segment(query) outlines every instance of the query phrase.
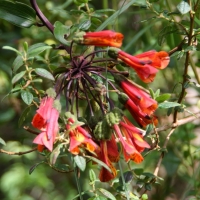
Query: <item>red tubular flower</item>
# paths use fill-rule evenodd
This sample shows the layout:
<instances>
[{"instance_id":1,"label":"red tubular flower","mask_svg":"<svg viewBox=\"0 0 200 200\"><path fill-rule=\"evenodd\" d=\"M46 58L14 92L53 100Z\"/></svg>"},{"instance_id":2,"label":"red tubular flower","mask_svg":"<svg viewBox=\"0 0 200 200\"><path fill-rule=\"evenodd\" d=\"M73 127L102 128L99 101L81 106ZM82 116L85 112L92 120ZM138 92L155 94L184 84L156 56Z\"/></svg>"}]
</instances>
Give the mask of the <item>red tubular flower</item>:
<instances>
[{"instance_id":1,"label":"red tubular flower","mask_svg":"<svg viewBox=\"0 0 200 200\"><path fill-rule=\"evenodd\" d=\"M111 161L108 156L108 148L107 141L100 141L101 152L98 154L98 158L103 162L111 169L112 173L108 170L106 168L102 167L100 171L99 178L101 182L107 182L115 178L117 174L117 172L113 165L112 165Z\"/></svg>"},{"instance_id":2,"label":"red tubular flower","mask_svg":"<svg viewBox=\"0 0 200 200\"><path fill-rule=\"evenodd\" d=\"M119 49L118 49L113 48L109 50L109 55L112 57L118 58L119 59L127 65L133 68L134 69L141 80L146 83L149 83L153 81L158 71L158 69L164 69L169 63L170 59L168 53L164 51L157 52L153 50L152 51L144 52L144 53L133 56Z\"/></svg>"},{"instance_id":3,"label":"red tubular flower","mask_svg":"<svg viewBox=\"0 0 200 200\"><path fill-rule=\"evenodd\" d=\"M143 157L142 156L137 150L133 144L130 138L131 137L126 137L126 140L123 136L120 129L119 125L115 124L114 126L113 124L113 128L119 138L120 141L122 145L124 156L124 157L127 163L130 159L137 163L141 163L143 161ZM128 136L127 134L126 136Z\"/></svg>"},{"instance_id":4,"label":"red tubular flower","mask_svg":"<svg viewBox=\"0 0 200 200\"><path fill-rule=\"evenodd\" d=\"M99 151L99 147L91 138L90 134L84 129L80 126L78 126L74 128L71 129L71 126L73 126L73 124L67 124L66 127L67 130L69 130L70 142L69 150L72 154L76 155L80 153L80 149L81 147L86 149L91 152L97 152ZM74 122L71 118L69 121L73 123L75 123Z\"/></svg>"},{"instance_id":5,"label":"red tubular flower","mask_svg":"<svg viewBox=\"0 0 200 200\"><path fill-rule=\"evenodd\" d=\"M33 143L39 144L38 145L38 150L41 151L43 150L42 146L44 146L48 148L51 152L53 149L53 144L55 140L55 138L59 128L58 125L58 121L59 113L57 109L53 107L54 99L51 97L46 97L42 99L40 106L32 121L32 125L42 131L34 140Z\"/></svg>"},{"instance_id":6,"label":"red tubular flower","mask_svg":"<svg viewBox=\"0 0 200 200\"><path fill-rule=\"evenodd\" d=\"M123 38L124 37L121 33L108 30L102 30L104 31L94 32L81 32L77 34L76 35L73 40L78 43L86 45L92 45L105 47L106 46L117 47L121 47Z\"/></svg>"},{"instance_id":7,"label":"red tubular flower","mask_svg":"<svg viewBox=\"0 0 200 200\"><path fill-rule=\"evenodd\" d=\"M133 125L128 119L124 117L124 121L126 122L121 121L120 123L120 127L122 131L126 137L131 139L131 140L138 152L143 152L145 148L150 148L150 146L147 142L143 140L143 136L140 130Z\"/></svg>"},{"instance_id":8,"label":"red tubular flower","mask_svg":"<svg viewBox=\"0 0 200 200\"><path fill-rule=\"evenodd\" d=\"M150 95L143 91L132 83L127 80L122 80L120 83L120 85L123 90L130 98L140 109L143 113L145 113L150 116L151 115L154 113L158 106L156 101L150 97Z\"/></svg>"}]
</instances>

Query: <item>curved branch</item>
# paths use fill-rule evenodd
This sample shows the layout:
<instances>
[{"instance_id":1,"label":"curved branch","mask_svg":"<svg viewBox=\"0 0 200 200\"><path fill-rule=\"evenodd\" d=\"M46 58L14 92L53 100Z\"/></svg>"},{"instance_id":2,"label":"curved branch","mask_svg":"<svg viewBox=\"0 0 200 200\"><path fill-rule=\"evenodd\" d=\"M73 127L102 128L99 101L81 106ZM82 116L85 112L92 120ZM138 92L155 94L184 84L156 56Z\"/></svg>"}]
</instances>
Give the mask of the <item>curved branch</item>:
<instances>
[{"instance_id":1,"label":"curved branch","mask_svg":"<svg viewBox=\"0 0 200 200\"><path fill-rule=\"evenodd\" d=\"M2 149L0 149L0 153L3 153L9 155L18 155L18 156L30 153L37 150L37 147L34 148L28 151L20 152L12 152L6 151Z\"/></svg>"},{"instance_id":2,"label":"curved branch","mask_svg":"<svg viewBox=\"0 0 200 200\"><path fill-rule=\"evenodd\" d=\"M30 0L30 2L33 8L36 12L37 15L46 27L53 33L54 29L54 27L50 22L44 15L41 11L37 4L36 0Z\"/></svg>"}]
</instances>

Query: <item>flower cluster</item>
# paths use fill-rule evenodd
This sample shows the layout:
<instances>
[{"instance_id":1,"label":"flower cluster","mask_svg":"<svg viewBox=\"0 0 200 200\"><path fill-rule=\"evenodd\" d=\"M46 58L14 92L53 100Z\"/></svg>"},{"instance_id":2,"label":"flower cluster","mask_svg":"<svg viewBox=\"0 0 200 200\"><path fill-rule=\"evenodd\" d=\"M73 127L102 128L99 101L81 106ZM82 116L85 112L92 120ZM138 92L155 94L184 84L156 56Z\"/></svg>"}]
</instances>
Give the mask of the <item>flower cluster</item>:
<instances>
[{"instance_id":1,"label":"flower cluster","mask_svg":"<svg viewBox=\"0 0 200 200\"><path fill-rule=\"evenodd\" d=\"M46 149L51 152L59 143L63 143L63 146L67 152L73 155L91 156L105 164L101 166L99 178L103 183L111 180L116 177L117 173L114 163L118 162L122 151L125 162L133 161L140 164L144 159L141 153L150 146L144 139L142 134L144 131L136 127L130 120L136 122L140 127L145 128L148 124L152 124L156 125L158 122L155 113L157 106L157 102L144 90L128 79L128 72L118 70L116 65L120 63L132 68L143 82L148 83L153 81L159 69L163 69L169 64L169 57L168 53L163 51L157 52L153 50L134 56L128 54L119 49L122 45L123 35L109 30L97 32L80 32L75 35L71 44L69 55L70 59L66 66L59 67L54 73L55 79L55 93L57 94L52 95L47 92L47 96L42 99L39 108L32 121L32 125L41 131L34 140L33 142L37 144L40 152ZM101 47L102 49L95 50L86 55L73 55L73 47L78 45L91 45ZM58 124L58 119L60 115L60 109L58 105L59 98L63 98L65 101L66 112L64 116L64 123ZM133 118L129 120L125 115L125 110L129 111ZM113 90L118 96L118 102L112 95ZM111 47L107 50L102 48L107 46Z\"/></svg>"}]
</instances>

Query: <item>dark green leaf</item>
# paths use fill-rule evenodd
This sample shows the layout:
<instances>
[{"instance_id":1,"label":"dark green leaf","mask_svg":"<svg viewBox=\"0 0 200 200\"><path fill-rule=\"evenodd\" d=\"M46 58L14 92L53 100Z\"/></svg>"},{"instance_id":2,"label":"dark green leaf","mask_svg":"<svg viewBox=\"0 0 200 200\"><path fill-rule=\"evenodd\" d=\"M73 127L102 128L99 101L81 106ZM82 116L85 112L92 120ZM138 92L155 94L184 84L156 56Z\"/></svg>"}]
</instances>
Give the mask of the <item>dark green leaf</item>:
<instances>
[{"instance_id":1,"label":"dark green leaf","mask_svg":"<svg viewBox=\"0 0 200 200\"><path fill-rule=\"evenodd\" d=\"M161 108L167 109L170 108L180 106L181 104L174 102L162 102L164 103L160 103L158 107Z\"/></svg>"},{"instance_id":2,"label":"dark green leaf","mask_svg":"<svg viewBox=\"0 0 200 200\"><path fill-rule=\"evenodd\" d=\"M125 183L129 183L133 178L133 173L130 171L125 172L123 174ZM120 177L119 180L120 184L123 184L122 177Z\"/></svg>"},{"instance_id":3,"label":"dark green leaf","mask_svg":"<svg viewBox=\"0 0 200 200\"><path fill-rule=\"evenodd\" d=\"M0 144L5 145L6 145L6 143L0 136Z\"/></svg>"},{"instance_id":4,"label":"dark green leaf","mask_svg":"<svg viewBox=\"0 0 200 200\"><path fill-rule=\"evenodd\" d=\"M30 111L31 111L31 107L30 106L26 108L25 108L22 113L18 121L18 125L20 128L27 117Z\"/></svg>"},{"instance_id":5,"label":"dark green leaf","mask_svg":"<svg viewBox=\"0 0 200 200\"><path fill-rule=\"evenodd\" d=\"M61 23L62 22L57 21L56 23L55 21L54 28L55 26L54 31L54 35L56 39L60 42L65 45L70 45L71 42L67 41L68 40L64 39L70 35L70 26L66 26Z\"/></svg>"},{"instance_id":6,"label":"dark green leaf","mask_svg":"<svg viewBox=\"0 0 200 200\"><path fill-rule=\"evenodd\" d=\"M36 68L35 70L36 74L37 74L42 77L49 79L53 81L55 80L53 76L50 72L45 69L41 68Z\"/></svg>"},{"instance_id":7,"label":"dark green leaf","mask_svg":"<svg viewBox=\"0 0 200 200\"><path fill-rule=\"evenodd\" d=\"M35 44L29 47L29 48L27 52L27 56L28 58L37 56L38 55L44 51L48 49L51 49L52 47L44 43L39 43Z\"/></svg>"},{"instance_id":8,"label":"dark green leaf","mask_svg":"<svg viewBox=\"0 0 200 200\"><path fill-rule=\"evenodd\" d=\"M108 191L102 188L97 189L104 195L108 198L112 200L116 200L116 198Z\"/></svg>"},{"instance_id":9,"label":"dark green leaf","mask_svg":"<svg viewBox=\"0 0 200 200\"><path fill-rule=\"evenodd\" d=\"M171 97L171 94L167 93L163 94L157 97L155 100L159 103L163 102L167 100Z\"/></svg>"},{"instance_id":10,"label":"dark green leaf","mask_svg":"<svg viewBox=\"0 0 200 200\"><path fill-rule=\"evenodd\" d=\"M152 189L151 184L147 184L149 183L145 184L145 188L146 190L151 191L151 187Z\"/></svg>"},{"instance_id":11,"label":"dark green leaf","mask_svg":"<svg viewBox=\"0 0 200 200\"><path fill-rule=\"evenodd\" d=\"M23 91L25 90L21 91L21 97L24 102L28 105L30 105L32 103L33 99L33 94L27 91Z\"/></svg>"},{"instance_id":12,"label":"dark green leaf","mask_svg":"<svg viewBox=\"0 0 200 200\"><path fill-rule=\"evenodd\" d=\"M37 163L30 168L29 171L29 175L33 174L32 173L39 165L44 163L44 161Z\"/></svg>"},{"instance_id":13,"label":"dark green leaf","mask_svg":"<svg viewBox=\"0 0 200 200\"><path fill-rule=\"evenodd\" d=\"M76 164L82 172L83 171L84 171L86 167L86 159L84 157L77 155L74 157L74 160Z\"/></svg>"},{"instance_id":14,"label":"dark green leaf","mask_svg":"<svg viewBox=\"0 0 200 200\"><path fill-rule=\"evenodd\" d=\"M11 83L12 81L12 84L16 83L18 81L25 75L26 71L21 71L21 72L17 74L13 77Z\"/></svg>"},{"instance_id":15,"label":"dark green leaf","mask_svg":"<svg viewBox=\"0 0 200 200\"><path fill-rule=\"evenodd\" d=\"M180 2L177 6L177 8L181 14L185 14L189 12L191 9L190 5L185 1L184 0Z\"/></svg>"},{"instance_id":16,"label":"dark green leaf","mask_svg":"<svg viewBox=\"0 0 200 200\"><path fill-rule=\"evenodd\" d=\"M134 168L134 173L137 175L141 175L143 173L144 169L142 168L136 168L135 170Z\"/></svg>"},{"instance_id":17,"label":"dark green leaf","mask_svg":"<svg viewBox=\"0 0 200 200\"><path fill-rule=\"evenodd\" d=\"M34 10L30 7L25 4L18 2L14 2L6 0L1 0L0 3L0 18L6 20L15 25L20 27L24 27L27 28L35 24L36 22L36 15Z\"/></svg>"}]
</instances>

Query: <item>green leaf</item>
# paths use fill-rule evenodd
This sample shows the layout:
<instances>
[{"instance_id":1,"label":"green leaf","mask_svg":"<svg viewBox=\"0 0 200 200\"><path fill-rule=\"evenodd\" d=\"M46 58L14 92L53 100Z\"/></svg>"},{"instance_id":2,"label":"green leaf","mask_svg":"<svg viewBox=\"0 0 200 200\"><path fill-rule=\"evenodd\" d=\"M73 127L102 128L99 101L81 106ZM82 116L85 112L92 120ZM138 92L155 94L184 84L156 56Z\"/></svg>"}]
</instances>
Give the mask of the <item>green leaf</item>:
<instances>
[{"instance_id":1,"label":"green leaf","mask_svg":"<svg viewBox=\"0 0 200 200\"><path fill-rule=\"evenodd\" d=\"M91 25L91 21L89 20L85 20L81 22L78 27L80 30L84 31L89 29Z\"/></svg>"},{"instance_id":2,"label":"green leaf","mask_svg":"<svg viewBox=\"0 0 200 200\"><path fill-rule=\"evenodd\" d=\"M13 77L11 83L12 81L12 84L16 83L18 81L25 75L26 71L21 71L21 72L17 74Z\"/></svg>"},{"instance_id":3,"label":"green leaf","mask_svg":"<svg viewBox=\"0 0 200 200\"><path fill-rule=\"evenodd\" d=\"M96 180L96 176L95 172L91 169L89 171L89 177L91 182L95 181Z\"/></svg>"},{"instance_id":4,"label":"green leaf","mask_svg":"<svg viewBox=\"0 0 200 200\"><path fill-rule=\"evenodd\" d=\"M71 42L66 40L65 38L69 36L70 32L70 26L66 26L61 23L62 22L57 21L56 23L55 21L54 28L55 26L54 31L54 35L56 39L60 42L65 45L70 45Z\"/></svg>"},{"instance_id":5,"label":"green leaf","mask_svg":"<svg viewBox=\"0 0 200 200\"><path fill-rule=\"evenodd\" d=\"M100 165L105 168L110 172L112 173L111 169L103 162L94 157L90 156L84 156L90 159Z\"/></svg>"},{"instance_id":6,"label":"green leaf","mask_svg":"<svg viewBox=\"0 0 200 200\"><path fill-rule=\"evenodd\" d=\"M155 100L159 103L163 102L167 100L171 97L171 94L167 93L166 93L164 94L163 94L157 97L156 98Z\"/></svg>"},{"instance_id":7,"label":"green leaf","mask_svg":"<svg viewBox=\"0 0 200 200\"><path fill-rule=\"evenodd\" d=\"M62 148L63 144L59 144L52 152L50 155L50 164L53 165L55 164L58 157L60 153L60 149Z\"/></svg>"},{"instance_id":8,"label":"green leaf","mask_svg":"<svg viewBox=\"0 0 200 200\"><path fill-rule=\"evenodd\" d=\"M22 56L21 52L14 48L9 46L3 46L2 49L10 50L16 52L17 54Z\"/></svg>"},{"instance_id":9,"label":"green leaf","mask_svg":"<svg viewBox=\"0 0 200 200\"><path fill-rule=\"evenodd\" d=\"M86 167L86 159L84 157L77 155L74 157L74 160L76 164L82 172L83 171L84 171Z\"/></svg>"},{"instance_id":10,"label":"green leaf","mask_svg":"<svg viewBox=\"0 0 200 200\"><path fill-rule=\"evenodd\" d=\"M15 59L13 63L13 72L15 73L23 64L23 60L21 55L18 55Z\"/></svg>"},{"instance_id":11,"label":"green leaf","mask_svg":"<svg viewBox=\"0 0 200 200\"><path fill-rule=\"evenodd\" d=\"M27 117L30 111L31 111L31 107L30 106L26 108L25 108L22 113L18 121L18 125L20 128L25 120L26 118L27 120Z\"/></svg>"},{"instance_id":12,"label":"green leaf","mask_svg":"<svg viewBox=\"0 0 200 200\"><path fill-rule=\"evenodd\" d=\"M100 31L102 30L107 26L112 23L113 23L114 20L119 17L120 13L121 14L129 8L133 3L137 3L139 1L135 0L131 0L131 1L127 3L127 4L122 7L119 7L121 8L117 11L106 20L105 19L104 23L100 24L102 25L100 26L96 29L96 31Z\"/></svg>"},{"instance_id":13,"label":"green leaf","mask_svg":"<svg viewBox=\"0 0 200 200\"><path fill-rule=\"evenodd\" d=\"M177 6L177 8L181 14L185 14L189 12L191 9L190 5L185 1L184 0L180 2Z\"/></svg>"},{"instance_id":14,"label":"green leaf","mask_svg":"<svg viewBox=\"0 0 200 200\"><path fill-rule=\"evenodd\" d=\"M104 195L108 198L112 200L116 200L116 198L108 191L102 188L97 189Z\"/></svg>"},{"instance_id":15,"label":"green leaf","mask_svg":"<svg viewBox=\"0 0 200 200\"><path fill-rule=\"evenodd\" d=\"M29 48L27 52L27 56L28 58L37 56L38 55L44 51L48 49L50 49L53 47L51 46L50 46L44 43L39 43L35 44L29 47Z\"/></svg>"},{"instance_id":16,"label":"green leaf","mask_svg":"<svg viewBox=\"0 0 200 200\"><path fill-rule=\"evenodd\" d=\"M161 108L167 109L170 108L180 106L181 104L174 102L162 102L164 103L160 103L158 107Z\"/></svg>"},{"instance_id":17,"label":"green leaf","mask_svg":"<svg viewBox=\"0 0 200 200\"><path fill-rule=\"evenodd\" d=\"M35 70L36 74L37 74L42 77L49 79L53 81L55 80L53 76L50 72L45 69L41 68L36 68Z\"/></svg>"},{"instance_id":18,"label":"green leaf","mask_svg":"<svg viewBox=\"0 0 200 200\"><path fill-rule=\"evenodd\" d=\"M141 200L148 200L148 195L147 194L143 194L141 198L143 199Z\"/></svg>"},{"instance_id":19,"label":"green leaf","mask_svg":"<svg viewBox=\"0 0 200 200\"><path fill-rule=\"evenodd\" d=\"M33 174L32 173L39 165L44 163L44 161L37 163L30 168L29 171L29 175Z\"/></svg>"},{"instance_id":20,"label":"green leaf","mask_svg":"<svg viewBox=\"0 0 200 200\"><path fill-rule=\"evenodd\" d=\"M4 145L5 147L6 143L0 136L0 144Z\"/></svg>"},{"instance_id":21,"label":"green leaf","mask_svg":"<svg viewBox=\"0 0 200 200\"><path fill-rule=\"evenodd\" d=\"M22 90L21 93L21 97L24 102L28 105L30 105L32 103L33 99L33 94L27 91Z\"/></svg>"},{"instance_id":22,"label":"green leaf","mask_svg":"<svg viewBox=\"0 0 200 200\"><path fill-rule=\"evenodd\" d=\"M27 28L35 24L36 24L36 14L34 10L30 7L25 4L18 2L14 2L6 0L1 0L0 3L0 18L5 20L15 25L23 28L23 27Z\"/></svg>"}]
</instances>

